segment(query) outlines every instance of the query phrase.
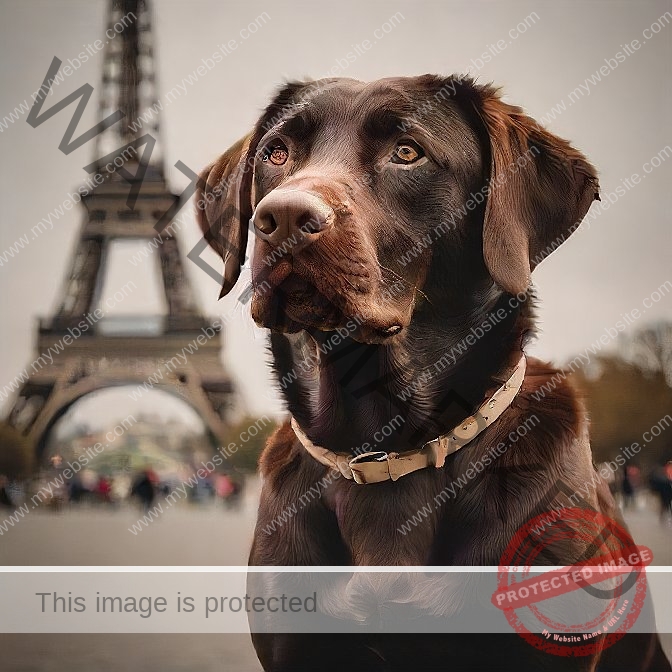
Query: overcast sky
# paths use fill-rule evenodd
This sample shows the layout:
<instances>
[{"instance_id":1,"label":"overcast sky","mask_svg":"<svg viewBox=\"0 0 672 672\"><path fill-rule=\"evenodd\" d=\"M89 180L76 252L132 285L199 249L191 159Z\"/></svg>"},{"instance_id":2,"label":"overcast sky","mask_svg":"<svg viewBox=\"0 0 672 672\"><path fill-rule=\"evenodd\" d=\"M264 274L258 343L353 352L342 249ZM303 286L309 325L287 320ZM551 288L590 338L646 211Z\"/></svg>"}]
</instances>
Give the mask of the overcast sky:
<instances>
[{"instance_id":1,"label":"overcast sky","mask_svg":"<svg viewBox=\"0 0 672 672\"><path fill-rule=\"evenodd\" d=\"M249 130L276 87L285 79L323 77L340 65L342 75L367 80L393 75L468 72L503 86L508 101L521 104L534 118L546 117L550 130L573 141L599 169L603 197L635 172L644 176L643 166L672 142L670 129L672 26L656 24L647 41L642 35L670 8L669 2L424 2L283 2L267 3L158 0L153 11L161 97L177 85L223 44L235 40L238 46L173 102L165 105L162 119L163 147L171 187L179 194L188 180L172 166L179 159L197 171ZM531 351L560 363L595 340L624 313L641 306L643 299L672 276L670 215L672 175L672 155L542 264L533 277L541 298L540 338ZM87 176L82 167L94 159L92 142L66 156L57 149L74 107L33 129L25 121L25 115L0 132L0 255L75 190ZM4 0L0 25L0 119L38 89L55 54L65 63L104 35L105 0ZM33 360L36 319L54 310L83 214L78 208L64 215L53 227L0 267L2 330L0 354L0 389ZM263 331L253 326L248 309L240 307L226 332L223 356L253 413L279 409L271 399ZM120 250L108 280L111 294L131 278L140 288L123 302L125 312L148 313L157 303L150 265L136 269L127 261L132 250ZM57 87L47 106L89 81L96 88L76 134L95 124L103 51L99 52ZM231 311L235 297L218 302L215 282L186 260L187 269L204 312L210 316ZM634 39L643 45L592 85L587 80ZM639 324L672 317L672 295L647 310ZM184 254L200 239L195 223L182 229L181 243ZM246 39L240 33L265 12L255 33ZM568 94L582 84L588 92L572 105ZM525 31L514 27L534 11ZM348 61L348 51L362 54Z\"/></svg>"}]
</instances>

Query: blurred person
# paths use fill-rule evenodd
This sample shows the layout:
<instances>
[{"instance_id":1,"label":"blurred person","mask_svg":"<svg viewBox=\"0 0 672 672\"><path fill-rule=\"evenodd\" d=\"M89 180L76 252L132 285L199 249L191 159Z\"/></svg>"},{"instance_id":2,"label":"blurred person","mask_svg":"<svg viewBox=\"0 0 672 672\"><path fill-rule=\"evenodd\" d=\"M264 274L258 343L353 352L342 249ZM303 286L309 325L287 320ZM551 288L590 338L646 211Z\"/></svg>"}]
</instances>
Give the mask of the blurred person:
<instances>
[{"instance_id":1,"label":"blurred person","mask_svg":"<svg viewBox=\"0 0 672 672\"><path fill-rule=\"evenodd\" d=\"M212 496L216 494L216 487L211 483L209 474L202 478L196 471L195 478L195 483L190 492L190 501L197 503L202 503Z\"/></svg>"},{"instance_id":2,"label":"blurred person","mask_svg":"<svg viewBox=\"0 0 672 672\"><path fill-rule=\"evenodd\" d=\"M672 515L672 461L668 461L664 468L665 478L663 493L661 499L661 515Z\"/></svg>"},{"instance_id":3,"label":"blurred person","mask_svg":"<svg viewBox=\"0 0 672 672\"><path fill-rule=\"evenodd\" d=\"M226 503L227 498L230 497L234 490L233 481L227 474L217 474L215 478L215 488L216 496L222 499Z\"/></svg>"},{"instance_id":4,"label":"blurred person","mask_svg":"<svg viewBox=\"0 0 672 672\"><path fill-rule=\"evenodd\" d=\"M137 477L131 489L131 497L137 496L144 510L147 511L152 507L156 494L155 480L151 469L144 469Z\"/></svg>"},{"instance_id":5,"label":"blurred person","mask_svg":"<svg viewBox=\"0 0 672 672\"><path fill-rule=\"evenodd\" d=\"M130 478L124 471L124 473L116 475L112 483L112 497L115 502L121 502L130 496L131 486Z\"/></svg>"},{"instance_id":6,"label":"blurred person","mask_svg":"<svg viewBox=\"0 0 672 672\"><path fill-rule=\"evenodd\" d=\"M6 488L9 498L13 503L15 507L21 504L25 501L26 487L26 483L18 480L10 480L7 485Z\"/></svg>"},{"instance_id":7,"label":"blurred person","mask_svg":"<svg viewBox=\"0 0 672 672\"><path fill-rule=\"evenodd\" d=\"M48 503L50 507L59 512L68 501L68 487L66 483L59 483L52 487L52 496Z\"/></svg>"},{"instance_id":8,"label":"blurred person","mask_svg":"<svg viewBox=\"0 0 672 672\"><path fill-rule=\"evenodd\" d=\"M112 490L110 479L104 475L100 475L97 484L96 489L96 493L100 502L108 504L112 502L111 496Z\"/></svg>"},{"instance_id":9,"label":"blurred person","mask_svg":"<svg viewBox=\"0 0 672 672\"><path fill-rule=\"evenodd\" d=\"M144 468L144 471L156 490L160 482L159 476L152 466L149 465Z\"/></svg>"},{"instance_id":10,"label":"blurred person","mask_svg":"<svg viewBox=\"0 0 672 672\"><path fill-rule=\"evenodd\" d=\"M75 474L69 484L69 501L74 504L78 504L82 502L87 493L87 489L83 486L82 480L79 474Z\"/></svg>"},{"instance_id":11,"label":"blurred person","mask_svg":"<svg viewBox=\"0 0 672 672\"><path fill-rule=\"evenodd\" d=\"M672 461L669 461L665 464L655 469L652 474L650 480L650 488L658 495L660 506L659 514L661 523L665 523L672 514Z\"/></svg>"},{"instance_id":12,"label":"blurred person","mask_svg":"<svg viewBox=\"0 0 672 672\"><path fill-rule=\"evenodd\" d=\"M82 486L85 490L89 498L95 491L98 479L95 471L91 469L85 469L80 472L80 479Z\"/></svg>"},{"instance_id":13,"label":"blurred person","mask_svg":"<svg viewBox=\"0 0 672 672\"><path fill-rule=\"evenodd\" d=\"M9 482L8 478L4 475L0 475L0 507L10 508L14 508L14 507L9 491Z\"/></svg>"},{"instance_id":14,"label":"blurred person","mask_svg":"<svg viewBox=\"0 0 672 672\"><path fill-rule=\"evenodd\" d=\"M243 489L243 485L240 479L229 474L218 474L216 482L216 488L217 496L221 498L227 508L234 509L239 508L242 496Z\"/></svg>"},{"instance_id":15,"label":"blurred person","mask_svg":"<svg viewBox=\"0 0 672 672\"><path fill-rule=\"evenodd\" d=\"M634 502L635 489L636 485L636 478L635 467L629 466L624 467L621 488L623 499L623 509L630 508Z\"/></svg>"}]
</instances>

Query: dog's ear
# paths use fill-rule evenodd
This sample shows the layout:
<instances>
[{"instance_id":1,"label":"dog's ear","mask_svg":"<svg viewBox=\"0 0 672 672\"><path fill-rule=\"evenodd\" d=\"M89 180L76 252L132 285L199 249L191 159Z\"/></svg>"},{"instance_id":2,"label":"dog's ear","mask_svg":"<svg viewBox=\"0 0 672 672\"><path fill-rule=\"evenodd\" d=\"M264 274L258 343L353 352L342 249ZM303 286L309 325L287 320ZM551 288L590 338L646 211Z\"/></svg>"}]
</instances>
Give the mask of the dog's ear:
<instances>
[{"instance_id":1,"label":"dog's ear","mask_svg":"<svg viewBox=\"0 0 672 672\"><path fill-rule=\"evenodd\" d=\"M248 236L248 224L252 214L252 186L253 168L250 157L251 136L246 136L233 145L218 159L201 172L196 189L196 202L197 220L206 240L224 259L223 285L220 298L228 293L234 286L239 276L241 268L244 263Z\"/></svg>"},{"instance_id":2,"label":"dog's ear","mask_svg":"<svg viewBox=\"0 0 672 672\"><path fill-rule=\"evenodd\" d=\"M323 80L319 82L290 82L282 86L257 123L253 132L233 145L218 159L202 171L197 184L196 195L197 220L206 240L224 259L223 285L220 298L230 292L237 280L245 260L249 224L255 206L253 199L254 160L259 142L267 131L286 117L297 106L294 97L307 86L316 85L323 86L334 80Z\"/></svg>"},{"instance_id":3,"label":"dog's ear","mask_svg":"<svg viewBox=\"0 0 672 672\"><path fill-rule=\"evenodd\" d=\"M483 250L485 262L492 277L501 288L513 295L528 290L532 270L573 233L587 212L593 200L599 199L599 186L595 170L583 155L566 141L551 134L517 107L504 103L492 86L475 86L471 89L477 93L474 102L487 134L490 153L490 175L483 233Z\"/></svg>"}]
</instances>

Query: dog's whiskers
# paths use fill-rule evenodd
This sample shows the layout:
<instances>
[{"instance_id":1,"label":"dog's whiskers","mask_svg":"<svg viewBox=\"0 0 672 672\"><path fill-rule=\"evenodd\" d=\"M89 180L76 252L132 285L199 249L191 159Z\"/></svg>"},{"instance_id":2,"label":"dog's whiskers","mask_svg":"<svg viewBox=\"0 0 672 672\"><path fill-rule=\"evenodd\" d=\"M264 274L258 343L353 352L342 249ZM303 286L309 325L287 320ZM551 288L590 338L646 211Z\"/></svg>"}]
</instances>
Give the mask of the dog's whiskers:
<instances>
[{"instance_id":1,"label":"dog's whiskers","mask_svg":"<svg viewBox=\"0 0 672 672\"><path fill-rule=\"evenodd\" d=\"M425 293L421 290L416 287L418 286L414 286L413 288L415 293L419 294L431 305L433 305L431 301Z\"/></svg>"},{"instance_id":2,"label":"dog's whiskers","mask_svg":"<svg viewBox=\"0 0 672 672\"><path fill-rule=\"evenodd\" d=\"M410 285L409 281L403 278L390 268L383 265L379 262L378 261L378 266L382 269L387 271L397 278L399 280L405 283L406 284Z\"/></svg>"}]
</instances>

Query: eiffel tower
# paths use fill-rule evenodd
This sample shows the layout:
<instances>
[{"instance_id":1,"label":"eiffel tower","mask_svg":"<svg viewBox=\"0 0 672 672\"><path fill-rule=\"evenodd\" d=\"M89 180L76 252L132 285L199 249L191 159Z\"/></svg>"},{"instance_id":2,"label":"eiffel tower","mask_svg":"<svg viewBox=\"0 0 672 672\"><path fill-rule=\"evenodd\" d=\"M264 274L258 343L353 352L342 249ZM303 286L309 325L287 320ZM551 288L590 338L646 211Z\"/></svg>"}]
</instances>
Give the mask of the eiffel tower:
<instances>
[{"instance_id":1,"label":"eiffel tower","mask_svg":"<svg viewBox=\"0 0 672 672\"><path fill-rule=\"evenodd\" d=\"M25 369L29 376L20 389L8 416L8 423L22 433L34 448L36 466L42 458L51 427L78 399L100 389L161 379L153 387L171 392L192 406L202 419L211 440L222 446L234 397L232 382L220 362L221 334L198 310L184 269L173 227L167 226L159 236L154 228L158 220L181 200L168 189L158 148L157 102L149 0L110 0L108 8L108 36L114 34L105 49L99 119L105 119L110 111L121 110L125 116L96 136L96 175L100 177L81 197L86 212L56 313L48 319L39 321L36 360ZM153 330L142 330L143 318L121 320L116 329L96 318L112 241L138 240L155 249L141 263L159 263L167 314L156 318ZM123 146L136 149L124 154L124 162L110 165L110 157ZM129 191L140 186L129 209ZM151 119L151 126L137 123L138 119ZM139 149L144 144L145 150L138 159Z\"/></svg>"}]
</instances>

